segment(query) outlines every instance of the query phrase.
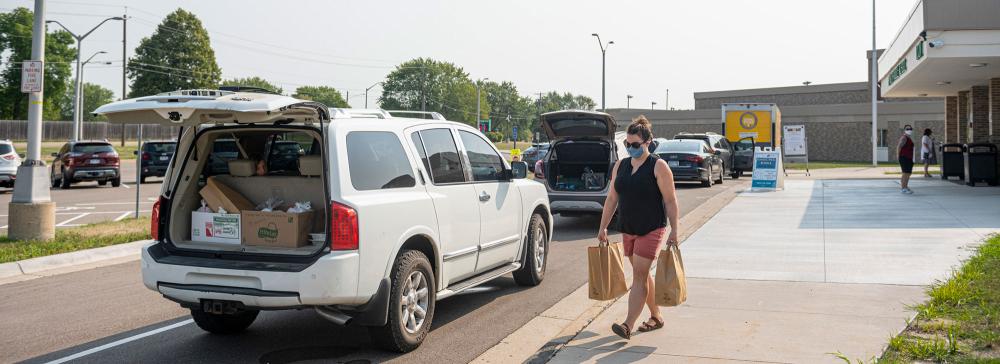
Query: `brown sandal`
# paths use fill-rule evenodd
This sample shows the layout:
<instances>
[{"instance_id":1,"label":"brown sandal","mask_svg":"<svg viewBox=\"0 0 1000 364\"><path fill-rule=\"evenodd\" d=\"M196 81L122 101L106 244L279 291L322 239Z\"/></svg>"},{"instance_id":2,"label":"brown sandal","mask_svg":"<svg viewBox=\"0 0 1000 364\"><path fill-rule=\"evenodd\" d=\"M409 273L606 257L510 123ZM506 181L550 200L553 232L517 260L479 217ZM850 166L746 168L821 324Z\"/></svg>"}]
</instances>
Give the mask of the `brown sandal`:
<instances>
[{"instance_id":1,"label":"brown sandal","mask_svg":"<svg viewBox=\"0 0 1000 364\"><path fill-rule=\"evenodd\" d=\"M631 339L631 329L625 324L620 324L616 323L611 326L613 332L619 336L627 340Z\"/></svg>"},{"instance_id":2,"label":"brown sandal","mask_svg":"<svg viewBox=\"0 0 1000 364\"><path fill-rule=\"evenodd\" d=\"M650 325L647 321L642 323L642 325L638 328L637 332L647 332L659 329L664 326L664 322L660 319L653 317L649 318L655 322L655 325Z\"/></svg>"}]
</instances>

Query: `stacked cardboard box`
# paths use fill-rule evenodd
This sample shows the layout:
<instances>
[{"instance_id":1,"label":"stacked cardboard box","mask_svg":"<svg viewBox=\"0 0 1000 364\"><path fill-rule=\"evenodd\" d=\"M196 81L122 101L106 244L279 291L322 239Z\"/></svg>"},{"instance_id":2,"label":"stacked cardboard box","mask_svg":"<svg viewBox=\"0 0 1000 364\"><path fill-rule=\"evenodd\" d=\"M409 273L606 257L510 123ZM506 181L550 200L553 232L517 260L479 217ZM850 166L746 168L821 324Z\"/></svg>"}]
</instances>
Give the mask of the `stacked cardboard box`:
<instances>
[{"instance_id":1,"label":"stacked cardboard box","mask_svg":"<svg viewBox=\"0 0 1000 364\"><path fill-rule=\"evenodd\" d=\"M313 227L313 211L294 213L282 211L256 211L253 203L237 191L213 177L208 177L205 186L199 192L208 207L213 211L225 210L225 213L204 212L192 211L192 240L257 246L294 248L308 245L308 235Z\"/></svg>"}]
</instances>

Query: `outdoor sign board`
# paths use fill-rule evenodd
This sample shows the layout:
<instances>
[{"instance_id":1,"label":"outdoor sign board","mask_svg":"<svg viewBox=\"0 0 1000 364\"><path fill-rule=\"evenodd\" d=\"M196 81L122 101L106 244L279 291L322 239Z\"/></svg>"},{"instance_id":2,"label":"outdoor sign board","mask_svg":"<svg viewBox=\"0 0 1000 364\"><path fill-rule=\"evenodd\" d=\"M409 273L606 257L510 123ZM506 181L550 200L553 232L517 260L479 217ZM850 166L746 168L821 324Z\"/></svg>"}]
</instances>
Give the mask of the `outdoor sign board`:
<instances>
[{"instance_id":1,"label":"outdoor sign board","mask_svg":"<svg viewBox=\"0 0 1000 364\"><path fill-rule=\"evenodd\" d=\"M736 142L743 138L752 137L758 146L771 147L781 147L781 123L780 112L776 104L765 103L722 103L723 135L731 142Z\"/></svg>"},{"instance_id":2,"label":"outdoor sign board","mask_svg":"<svg viewBox=\"0 0 1000 364\"><path fill-rule=\"evenodd\" d=\"M803 156L807 155L807 148L805 130L805 125L784 125L783 130L785 156Z\"/></svg>"},{"instance_id":3,"label":"outdoor sign board","mask_svg":"<svg viewBox=\"0 0 1000 364\"><path fill-rule=\"evenodd\" d=\"M780 149L766 150L758 148L754 154L754 163L751 188L752 191L772 191L783 188L783 173L780 173L782 166L781 153Z\"/></svg>"},{"instance_id":4,"label":"outdoor sign board","mask_svg":"<svg viewBox=\"0 0 1000 364\"><path fill-rule=\"evenodd\" d=\"M43 62L27 60L22 63L21 87L21 91L25 93L42 92L43 68Z\"/></svg>"}]
</instances>

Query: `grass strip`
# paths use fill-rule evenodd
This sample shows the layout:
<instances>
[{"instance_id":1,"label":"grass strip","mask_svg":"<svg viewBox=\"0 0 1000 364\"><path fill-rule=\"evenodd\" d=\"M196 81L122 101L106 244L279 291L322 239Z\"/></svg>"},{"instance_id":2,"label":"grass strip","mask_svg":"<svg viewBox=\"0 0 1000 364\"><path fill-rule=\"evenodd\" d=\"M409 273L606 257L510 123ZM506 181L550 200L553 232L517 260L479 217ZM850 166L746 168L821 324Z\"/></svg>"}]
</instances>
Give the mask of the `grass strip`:
<instances>
[{"instance_id":1,"label":"grass strip","mask_svg":"<svg viewBox=\"0 0 1000 364\"><path fill-rule=\"evenodd\" d=\"M150 223L149 217L142 217L137 219L131 218L115 222L104 222L56 230L55 240L47 241L14 241L5 236L0 236L0 263L10 262L44 256L126 243L139 240L150 239L149 227Z\"/></svg>"},{"instance_id":2,"label":"grass strip","mask_svg":"<svg viewBox=\"0 0 1000 364\"><path fill-rule=\"evenodd\" d=\"M925 361L945 363L1000 363L1000 235L994 234L978 248L978 252L946 281L936 283L927 290L930 300L915 307L917 315L903 332L889 340L888 348L878 363L907 363Z\"/></svg>"}]
</instances>

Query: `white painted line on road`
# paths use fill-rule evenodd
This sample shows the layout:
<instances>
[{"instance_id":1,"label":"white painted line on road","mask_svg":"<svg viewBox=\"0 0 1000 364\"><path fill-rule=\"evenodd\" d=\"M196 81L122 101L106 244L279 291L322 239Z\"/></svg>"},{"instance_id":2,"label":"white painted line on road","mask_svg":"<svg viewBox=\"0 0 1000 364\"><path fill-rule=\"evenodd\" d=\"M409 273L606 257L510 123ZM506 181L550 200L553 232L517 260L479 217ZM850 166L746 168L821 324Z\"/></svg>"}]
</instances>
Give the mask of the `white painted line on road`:
<instances>
[{"instance_id":1,"label":"white painted line on road","mask_svg":"<svg viewBox=\"0 0 1000 364\"><path fill-rule=\"evenodd\" d=\"M87 350L62 358L48 362L47 364L58 364L63 363L118 346L137 340L187 325L193 322L193 319L189 319L170 325L122 339Z\"/></svg>"},{"instance_id":2,"label":"white painted line on road","mask_svg":"<svg viewBox=\"0 0 1000 364\"><path fill-rule=\"evenodd\" d=\"M109 205L134 205L136 201L132 201L128 202L112 202L90 203L78 203L74 205L78 206L88 206ZM144 203L146 202L142 202L140 203Z\"/></svg>"},{"instance_id":3,"label":"white painted line on road","mask_svg":"<svg viewBox=\"0 0 1000 364\"><path fill-rule=\"evenodd\" d=\"M121 184L121 187L123 187L127 189L130 189L127 184Z\"/></svg>"},{"instance_id":4,"label":"white painted line on road","mask_svg":"<svg viewBox=\"0 0 1000 364\"><path fill-rule=\"evenodd\" d=\"M128 211L126 212L125 212L113 220L114 221L120 221L125 218L129 216L134 214L134 211Z\"/></svg>"},{"instance_id":5,"label":"white painted line on road","mask_svg":"<svg viewBox=\"0 0 1000 364\"><path fill-rule=\"evenodd\" d=\"M64 227L68 223L84 217L89 215L91 213L82 213L75 217L73 217L62 222L54 226L59 227Z\"/></svg>"}]
</instances>

